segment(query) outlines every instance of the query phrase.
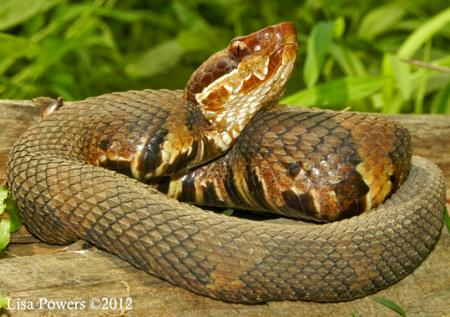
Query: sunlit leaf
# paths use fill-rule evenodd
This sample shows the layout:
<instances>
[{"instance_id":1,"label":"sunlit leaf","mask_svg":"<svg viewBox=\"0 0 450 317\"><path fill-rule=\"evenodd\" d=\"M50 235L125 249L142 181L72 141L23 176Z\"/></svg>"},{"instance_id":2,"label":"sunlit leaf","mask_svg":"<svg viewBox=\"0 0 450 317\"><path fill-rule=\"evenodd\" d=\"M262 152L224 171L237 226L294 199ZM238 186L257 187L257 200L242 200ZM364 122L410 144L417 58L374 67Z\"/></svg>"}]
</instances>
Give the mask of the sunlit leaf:
<instances>
[{"instance_id":1,"label":"sunlit leaf","mask_svg":"<svg viewBox=\"0 0 450 317\"><path fill-rule=\"evenodd\" d=\"M395 312L400 316L403 317L407 317L407 315L403 308L394 302L388 299L381 297L376 296L378 297L373 297L374 300L379 303L390 309Z\"/></svg>"},{"instance_id":2,"label":"sunlit leaf","mask_svg":"<svg viewBox=\"0 0 450 317\"><path fill-rule=\"evenodd\" d=\"M35 15L40 14L46 11L61 2L63 0L0 0L0 30L6 29L16 25L26 20Z\"/></svg>"},{"instance_id":3,"label":"sunlit leaf","mask_svg":"<svg viewBox=\"0 0 450 317\"><path fill-rule=\"evenodd\" d=\"M322 84L309 89L300 91L284 98L281 102L288 104L304 106L317 106L340 107L345 107L346 103L368 97L380 90L388 79L380 76L366 76L364 77L345 77Z\"/></svg>"},{"instance_id":4,"label":"sunlit leaf","mask_svg":"<svg viewBox=\"0 0 450 317\"><path fill-rule=\"evenodd\" d=\"M305 64L303 72L304 80L308 88L312 87L317 81L319 77L324 61L325 57L328 52L331 45L333 34L334 22L320 22L314 26L313 30L308 38L307 47L307 55Z\"/></svg>"},{"instance_id":5,"label":"sunlit leaf","mask_svg":"<svg viewBox=\"0 0 450 317\"><path fill-rule=\"evenodd\" d=\"M342 38L343 35L345 30L345 19L342 17L340 17L334 21L333 36L334 38L338 39Z\"/></svg>"},{"instance_id":6,"label":"sunlit leaf","mask_svg":"<svg viewBox=\"0 0 450 317\"><path fill-rule=\"evenodd\" d=\"M449 8L436 15L421 26L413 32L401 46L397 52L397 56L402 59L410 59L417 50L420 47L427 41L437 32L441 31L446 25L450 23L450 8Z\"/></svg>"},{"instance_id":7,"label":"sunlit leaf","mask_svg":"<svg viewBox=\"0 0 450 317\"><path fill-rule=\"evenodd\" d=\"M8 192L5 188L1 187L0 188L0 251L4 249L9 243L10 239L10 221L9 216L6 212L6 201L8 197Z\"/></svg>"},{"instance_id":8,"label":"sunlit leaf","mask_svg":"<svg viewBox=\"0 0 450 317\"><path fill-rule=\"evenodd\" d=\"M405 9L398 4L394 3L378 7L374 9L365 15L359 27L358 33L359 37L364 38L370 40L383 33L390 30L401 20L405 13Z\"/></svg>"},{"instance_id":9,"label":"sunlit leaf","mask_svg":"<svg viewBox=\"0 0 450 317\"><path fill-rule=\"evenodd\" d=\"M0 310L3 309L7 309L8 305L8 297L4 295L0 292Z\"/></svg>"},{"instance_id":10,"label":"sunlit leaf","mask_svg":"<svg viewBox=\"0 0 450 317\"><path fill-rule=\"evenodd\" d=\"M9 244L10 240L10 220L8 214L4 214L0 215L0 251L2 250Z\"/></svg>"},{"instance_id":11,"label":"sunlit leaf","mask_svg":"<svg viewBox=\"0 0 450 317\"><path fill-rule=\"evenodd\" d=\"M391 59L393 73L396 79L398 87L402 96L403 100L408 100L411 96L412 90L410 68L409 64L401 60L392 54Z\"/></svg>"},{"instance_id":12,"label":"sunlit leaf","mask_svg":"<svg viewBox=\"0 0 450 317\"><path fill-rule=\"evenodd\" d=\"M389 79L384 85L381 92L382 96L383 107L382 108L382 112L389 113L389 110L392 110L392 104L394 97L394 92L395 86L394 88L395 80L393 75L392 64L392 54L384 54L382 61L381 70L382 75ZM393 112L396 113L398 112Z\"/></svg>"},{"instance_id":13,"label":"sunlit leaf","mask_svg":"<svg viewBox=\"0 0 450 317\"><path fill-rule=\"evenodd\" d=\"M183 53L183 50L176 40L169 40L158 45L136 58L136 61L130 62L126 67L127 74L134 77L150 77L166 71L177 64Z\"/></svg>"}]
</instances>

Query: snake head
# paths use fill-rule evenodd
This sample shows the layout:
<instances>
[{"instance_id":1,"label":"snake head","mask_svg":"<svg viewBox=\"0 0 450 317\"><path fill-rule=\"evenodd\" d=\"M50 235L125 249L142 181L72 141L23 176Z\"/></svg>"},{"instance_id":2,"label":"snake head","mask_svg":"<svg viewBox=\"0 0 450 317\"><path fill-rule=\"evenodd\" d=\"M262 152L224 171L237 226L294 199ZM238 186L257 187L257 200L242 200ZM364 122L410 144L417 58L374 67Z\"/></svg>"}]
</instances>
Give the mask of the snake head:
<instances>
[{"instance_id":1,"label":"snake head","mask_svg":"<svg viewBox=\"0 0 450 317\"><path fill-rule=\"evenodd\" d=\"M234 139L243 127L259 109L267 105L276 103L282 95L286 83L292 71L297 52L296 28L291 22L284 22L268 27L248 35L235 38L231 41L227 48L214 54L199 67L192 75L184 91L184 97L191 102L199 105L207 119L217 130L226 130L230 126L235 126L227 133Z\"/></svg>"}]
</instances>

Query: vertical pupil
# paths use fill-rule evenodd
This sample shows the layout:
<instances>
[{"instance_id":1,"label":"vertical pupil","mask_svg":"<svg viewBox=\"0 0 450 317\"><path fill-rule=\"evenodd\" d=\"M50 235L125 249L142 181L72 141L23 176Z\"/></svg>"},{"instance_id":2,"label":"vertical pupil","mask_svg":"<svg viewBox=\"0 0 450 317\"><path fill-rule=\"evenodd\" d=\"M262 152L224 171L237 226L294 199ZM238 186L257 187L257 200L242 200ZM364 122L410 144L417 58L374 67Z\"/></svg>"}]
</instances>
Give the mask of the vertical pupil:
<instances>
[{"instance_id":1,"label":"vertical pupil","mask_svg":"<svg viewBox=\"0 0 450 317\"><path fill-rule=\"evenodd\" d=\"M238 43L237 48L237 53L239 56L242 50L241 45L242 44Z\"/></svg>"}]
</instances>

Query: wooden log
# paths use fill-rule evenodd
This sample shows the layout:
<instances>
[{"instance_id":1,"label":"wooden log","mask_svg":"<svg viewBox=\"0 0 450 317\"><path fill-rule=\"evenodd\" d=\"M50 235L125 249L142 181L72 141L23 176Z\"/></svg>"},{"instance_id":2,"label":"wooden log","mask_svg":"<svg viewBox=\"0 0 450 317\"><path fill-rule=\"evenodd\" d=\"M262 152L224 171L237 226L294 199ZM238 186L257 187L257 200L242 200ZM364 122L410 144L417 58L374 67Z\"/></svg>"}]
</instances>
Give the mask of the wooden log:
<instances>
[{"instance_id":1,"label":"wooden log","mask_svg":"<svg viewBox=\"0 0 450 317\"><path fill-rule=\"evenodd\" d=\"M111 255L96 249L68 251L64 248L37 242L24 231L14 237L13 242L0 259L0 292L9 296L12 308L7 313L11 316L175 316L221 315L272 316L272 315L299 316L397 316L394 312L373 300L377 297L385 297L397 303L407 312L408 316L450 316L450 271L447 266L450 261L450 235L444 227L440 240L431 254L417 270L395 285L374 295L344 303L323 304L308 302L271 302L260 305L247 305L226 303L197 295L169 284L145 273ZM438 164L444 172L447 183L447 193L449 193L450 175L450 116L438 115L400 115L394 117L410 130L413 140L413 154L426 157ZM4 172L8 154L14 142L26 128L38 120L40 108L29 101L0 101L0 184L5 180ZM89 308L89 301L95 301L99 298L104 302L122 300L123 308L101 310ZM62 303L77 302L79 306L72 310L52 308L51 303L44 304L45 300ZM31 303L35 309L22 309L15 305ZM80 305L84 302L84 310Z\"/></svg>"}]
</instances>

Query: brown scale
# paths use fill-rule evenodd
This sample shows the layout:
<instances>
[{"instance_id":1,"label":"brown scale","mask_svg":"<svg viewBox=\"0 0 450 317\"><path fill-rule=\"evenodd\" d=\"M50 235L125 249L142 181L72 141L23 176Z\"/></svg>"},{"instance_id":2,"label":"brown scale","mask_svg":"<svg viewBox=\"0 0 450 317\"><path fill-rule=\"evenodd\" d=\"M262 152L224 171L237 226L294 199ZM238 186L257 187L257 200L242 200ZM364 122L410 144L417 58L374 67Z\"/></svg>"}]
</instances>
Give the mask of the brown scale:
<instances>
[{"instance_id":1,"label":"brown scale","mask_svg":"<svg viewBox=\"0 0 450 317\"><path fill-rule=\"evenodd\" d=\"M310 219L318 221L332 221L352 216L368 210L379 205L397 189L407 176L411 159L409 134L406 129L393 122L381 117L353 113L312 110L278 106L271 110L258 113L244 130L235 146L228 154L215 162L184 175L173 177L171 186L165 185L169 194L177 198L200 205L224 206L259 211L272 211L289 217Z\"/></svg>"},{"instance_id":2,"label":"brown scale","mask_svg":"<svg viewBox=\"0 0 450 317\"><path fill-rule=\"evenodd\" d=\"M202 64L191 77L186 88L184 93L186 99L194 103L196 103L195 95L200 92L206 87L211 84L214 80L220 77L225 74L229 73L237 67L238 63L234 60L228 55L226 49L211 56L208 61Z\"/></svg>"},{"instance_id":3,"label":"brown scale","mask_svg":"<svg viewBox=\"0 0 450 317\"><path fill-rule=\"evenodd\" d=\"M84 102L79 102L78 106L85 104L90 107L96 107L100 113L102 108L113 103L112 111L110 106L99 118L94 128L86 136L85 158L87 162L112 169L139 179L145 179L163 174L170 174L171 170L179 171L202 162L197 156L200 149L192 145L201 141L205 131L209 130L209 125L194 105L187 105L181 98L181 92L156 91L147 91L119 93L90 98ZM221 152L210 145L208 155L217 156ZM142 113L138 120L130 112ZM179 157L174 159L170 157L171 152ZM188 156L187 149L192 149Z\"/></svg>"},{"instance_id":4,"label":"brown scale","mask_svg":"<svg viewBox=\"0 0 450 317\"><path fill-rule=\"evenodd\" d=\"M236 116L235 109L237 105L247 111L241 120L243 125L264 105L278 101L292 69L297 50L295 27L290 23L281 23L231 41L227 48L215 54L202 64L192 76L184 91L155 90L133 91L109 94L91 98L76 103L71 107L78 107L82 112L95 107L96 115L91 121L92 126L84 136L83 156L87 163L102 166L145 181L150 182L153 178L170 175L184 171L213 159L222 154L232 146L243 126L225 125L213 119L220 113L225 113L231 120ZM271 68L260 81L252 83L243 96L241 91L229 91L222 86L214 84L233 73L238 80L244 79L253 74L252 65L262 65L269 61ZM259 86L272 79L276 84L271 88L271 93L263 96L259 93ZM252 94L261 97L254 106L245 101ZM199 103L196 96L205 90L208 94L206 99ZM283 70L275 76L277 68Z\"/></svg>"}]
</instances>

